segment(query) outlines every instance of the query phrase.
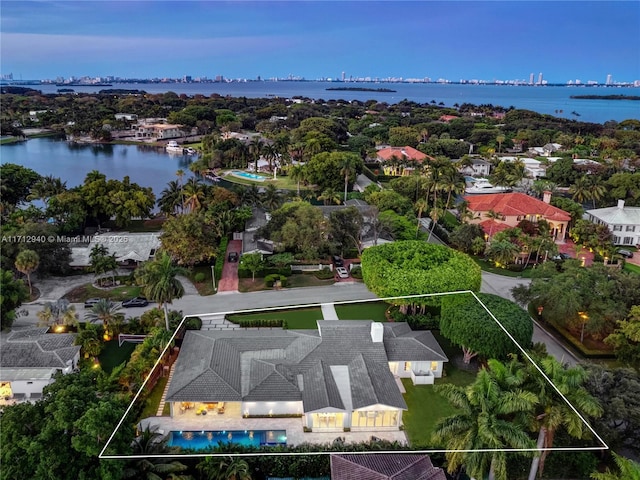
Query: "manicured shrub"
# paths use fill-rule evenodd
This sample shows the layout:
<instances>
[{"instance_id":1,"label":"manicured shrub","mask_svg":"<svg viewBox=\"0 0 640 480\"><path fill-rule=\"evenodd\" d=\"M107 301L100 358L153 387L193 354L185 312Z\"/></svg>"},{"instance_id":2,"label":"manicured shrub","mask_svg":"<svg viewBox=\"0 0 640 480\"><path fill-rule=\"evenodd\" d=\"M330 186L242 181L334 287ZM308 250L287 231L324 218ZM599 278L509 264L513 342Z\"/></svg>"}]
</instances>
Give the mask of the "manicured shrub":
<instances>
[{"instance_id":1,"label":"manicured shrub","mask_svg":"<svg viewBox=\"0 0 640 480\"><path fill-rule=\"evenodd\" d=\"M362 279L362 270L361 266L356 266L351 269L351 273L350 271L352 277L358 279Z\"/></svg>"},{"instance_id":2,"label":"manicured shrub","mask_svg":"<svg viewBox=\"0 0 640 480\"><path fill-rule=\"evenodd\" d=\"M324 269L314 272L314 274L317 278L322 280L334 278L334 272L333 272L328 268L322 268Z\"/></svg>"},{"instance_id":3,"label":"manicured shrub","mask_svg":"<svg viewBox=\"0 0 640 480\"><path fill-rule=\"evenodd\" d=\"M195 282L200 283L204 282L206 277L206 275L202 272L198 272L194 277Z\"/></svg>"}]
</instances>

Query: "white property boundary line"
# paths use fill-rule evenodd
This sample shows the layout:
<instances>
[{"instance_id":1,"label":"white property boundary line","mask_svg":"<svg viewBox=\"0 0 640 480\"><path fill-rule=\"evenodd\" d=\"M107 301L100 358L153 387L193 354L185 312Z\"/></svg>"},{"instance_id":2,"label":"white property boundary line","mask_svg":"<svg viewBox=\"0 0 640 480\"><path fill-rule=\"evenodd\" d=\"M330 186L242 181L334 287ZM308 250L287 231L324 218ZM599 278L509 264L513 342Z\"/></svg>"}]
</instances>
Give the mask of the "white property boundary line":
<instances>
[{"instance_id":1,"label":"white property boundary line","mask_svg":"<svg viewBox=\"0 0 640 480\"><path fill-rule=\"evenodd\" d=\"M350 300L334 302L334 305L387 301L464 294L471 294L516 346L560 396L569 407L585 425L601 444L600 446L531 448L501 449L480 449L458 450L435 449L429 450L406 450L351 452L284 452L272 453L268 452L252 453L206 453L131 455L106 455L105 452L112 440L124 421L149 380L152 373L158 365L178 332L188 317L194 317L219 316L223 315L307 308L321 308L322 303L318 303L271 307L188 315L183 318L137 392L98 456L101 459L176 458L178 457L195 458L229 456L247 457L252 456L276 456L325 455L331 453L365 454L374 453L422 453L427 454L457 452L469 453L476 452L484 452L488 453L501 451L512 452L574 451L593 451L608 450L609 446L605 442L544 372L533 360L523 347L516 340L472 290L459 291L431 294L424 294L357 300Z\"/></svg>"}]
</instances>

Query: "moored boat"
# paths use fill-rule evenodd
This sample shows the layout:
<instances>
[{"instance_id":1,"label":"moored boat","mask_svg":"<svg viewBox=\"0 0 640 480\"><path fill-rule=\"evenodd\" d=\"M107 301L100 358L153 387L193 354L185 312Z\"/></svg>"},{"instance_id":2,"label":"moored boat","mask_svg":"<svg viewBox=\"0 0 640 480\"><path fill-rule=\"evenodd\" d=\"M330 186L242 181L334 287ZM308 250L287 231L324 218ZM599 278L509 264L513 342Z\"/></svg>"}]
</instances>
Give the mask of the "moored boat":
<instances>
[{"instance_id":1,"label":"moored boat","mask_svg":"<svg viewBox=\"0 0 640 480\"><path fill-rule=\"evenodd\" d=\"M503 186L495 186L485 179L478 179L473 185L465 189L465 193L470 194L479 194L502 193L506 193L511 191L511 188Z\"/></svg>"},{"instance_id":2,"label":"moored boat","mask_svg":"<svg viewBox=\"0 0 640 480\"><path fill-rule=\"evenodd\" d=\"M183 154L185 149L175 141L169 141L165 148L167 152L175 153L179 153Z\"/></svg>"}]
</instances>

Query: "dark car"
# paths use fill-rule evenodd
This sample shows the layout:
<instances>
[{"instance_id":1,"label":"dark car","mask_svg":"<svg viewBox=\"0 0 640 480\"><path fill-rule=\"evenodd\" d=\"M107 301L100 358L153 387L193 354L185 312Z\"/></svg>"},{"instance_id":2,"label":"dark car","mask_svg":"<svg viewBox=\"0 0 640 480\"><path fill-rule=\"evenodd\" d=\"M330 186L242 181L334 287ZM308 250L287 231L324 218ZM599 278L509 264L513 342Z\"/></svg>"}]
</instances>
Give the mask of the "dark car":
<instances>
[{"instance_id":1,"label":"dark car","mask_svg":"<svg viewBox=\"0 0 640 480\"><path fill-rule=\"evenodd\" d=\"M237 252L229 252L228 257L228 261L231 262L237 262L239 257L239 256Z\"/></svg>"},{"instance_id":2,"label":"dark car","mask_svg":"<svg viewBox=\"0 0 640 480\"><path fill-rule=\"evenodd\" d=\"M122 302L122 307L128 308L129 307L143 307L148 305L149 303L147 299L143 297L135 297L128 300Z\"/></svg>"},{"instance_id":3,"label":"dark car","mask_svg":"<svg viewBox=\"0 0 640 480\"><path fill-rule=\"evenodd\" d=\"M99 298L91 298L86 300L85 299L84 306L86 308L93 308L93 306L101 300L103 299Z\"/></svg>"},{"instance_id":4,"label":"dark car","mask_svg":"<svg viewBox=\"0 0 640 480\"><path fill-rule=\"evenodd\" d=\"M633 252L630 251L625 249L620 249L616 252L620 255L626 258L633 258Z\"/></svg>"},{"instance_id":5,"label":"dark car","mask_svg":"<svg viewBox=\"0 0 640 480\"><path fill-rule=\"evenodd\" d=\"M342 258L340 256L336 255L335 254L332 258L332 260L335 266L338 267L342 267L344 266L344 262Z\"/></svg>"},{"instance_id":6,"label":"dark car","mask_svg":"<svg viewBox=\"0 0 640 480\"><path fill-rule=\"evenodd\" d=\"M566 253L559 253L553 257L553 260L565 260L573 258L568 254Z\"/></svg>"}]
</instances>

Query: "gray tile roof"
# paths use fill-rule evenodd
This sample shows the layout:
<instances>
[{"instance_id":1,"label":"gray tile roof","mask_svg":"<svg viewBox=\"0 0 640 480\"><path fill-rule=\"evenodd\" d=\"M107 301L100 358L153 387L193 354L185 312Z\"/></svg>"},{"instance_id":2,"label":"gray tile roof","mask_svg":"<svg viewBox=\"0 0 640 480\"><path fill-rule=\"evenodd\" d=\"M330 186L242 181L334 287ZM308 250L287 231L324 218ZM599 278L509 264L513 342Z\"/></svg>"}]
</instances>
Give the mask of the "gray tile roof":
<instances>
[{"instance_id":1,"label":"gray tile roof","mask_svg":"<svg viewBox=\"0 0 640 480\"><path fill-rule=\"evenodd\" d=\"M5 336L0 336L0 367L5 368L54 368L63 369L70 366L72 360L79 352L81 347L74 345L76 333L46 334L47 328L35 328L31 329L14 331Z\"/></svg>"},{"instance_id":2,"label":"gray tile roof","mask_svg":"<svg viewBox=\"0 0 640 480\"><path fill-rule=\"evenodd\" d=\"M390 370L384 342L372 342L370 333L372 321L318 321L318 331L292 330L187 331L167 394L167 401L303 401L304 412L326 409L345 409L345 403L352 402L353 408L362 408L371 405L381 404L406 409L407 407ZM419 339L423 332L413 332L421 335L405 339L425 347ZM332 368L348 368L348 375L336 373ZM336 375L341 376L340 383L336 379Z\"/></svg>"},{"instance_id":3,"label":"gray tile roof","mask_svg":"<svg viewBox=\"0 0 640 480\"><path fill-rule=\"evenodd\" d=\"M447 357L430 331L412 331L408 324L404 322L397 322L399 323L385 324L384 341L385 347L389 361L448 361Z\"/></svg>"},{"instance_id":4,"label":"gray tile roof","mask_svg":"<svg viewBox=\"0 0 640 480\"><path fill-rule=\"evenodd\" d=\"M372 454L331 454L331 479L337 480L446 480L446 475L442 469L434 467L429 457L423 454L381 453Z\"/></svg>"}]
</instances>

